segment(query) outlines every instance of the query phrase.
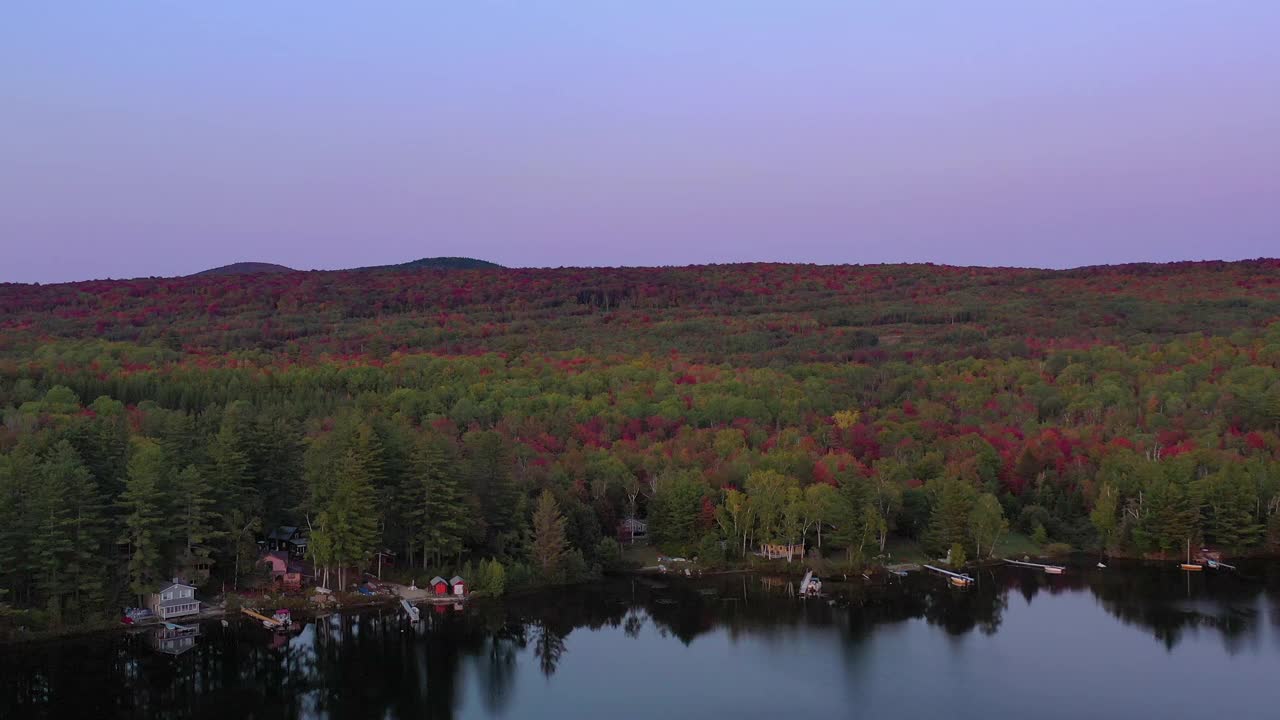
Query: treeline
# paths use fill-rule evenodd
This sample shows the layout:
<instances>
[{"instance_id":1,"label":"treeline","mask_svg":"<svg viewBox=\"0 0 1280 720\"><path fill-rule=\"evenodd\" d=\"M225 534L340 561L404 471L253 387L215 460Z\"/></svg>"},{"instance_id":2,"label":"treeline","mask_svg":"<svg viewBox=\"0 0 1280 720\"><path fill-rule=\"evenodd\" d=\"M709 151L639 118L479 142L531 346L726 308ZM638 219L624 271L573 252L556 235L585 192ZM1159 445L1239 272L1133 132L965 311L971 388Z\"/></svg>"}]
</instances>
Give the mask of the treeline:
<instances>
[{"instance_id":1,"label":"treeline","mask_svg":"<svg viewBox=\"0 0 1280 720\"><path fill-rule=\"evenodd\" d=\"M31 420L19 441L0 455L0 589L14 605L41 609L50 625L101 618L200 564L214 563L210 590L258 573L259 541L276 525L296 525L310 530L308 557L315 565L319 584L346 589L374 564L375 553L391 548L407 566L442 570L474 566L473 589L500 594L504 587L563 583L590 577L620 559L616 542L603 542L598 513L569 491L531 499L516 483L514 458L506 441L497 432L476 429L456 436L380 414L346 413L305 437L301 423L243 402L196 415L154 408L139 412L105 396L82 408L72 391L59 385L6 420Z\"/></svg>"},{"instance_id":2,"label":"treeline","mask_svg":"<svg viewBox=\"0 0 1280 720\"><path fill-rule=\"evenodd\" d=\"M833 266L754 264L674 268L425 270L394 272L318 272L101 281L50 285L0 285L0 355L20 360L48 339L103 339L203 357L212 364L270 356L306 363L329 356L387 359L397 353L482 354L557 353L576 349L603 356L680 355L698 362L757 367L820 361L871 363L981 357L1044 357L1056 347L1163 341L1188 332L1224 333L1262 326L1280 313L1280 265L1274 261L1115 266L1063 271L921 265Z\"/></svg>"}]
</instances>

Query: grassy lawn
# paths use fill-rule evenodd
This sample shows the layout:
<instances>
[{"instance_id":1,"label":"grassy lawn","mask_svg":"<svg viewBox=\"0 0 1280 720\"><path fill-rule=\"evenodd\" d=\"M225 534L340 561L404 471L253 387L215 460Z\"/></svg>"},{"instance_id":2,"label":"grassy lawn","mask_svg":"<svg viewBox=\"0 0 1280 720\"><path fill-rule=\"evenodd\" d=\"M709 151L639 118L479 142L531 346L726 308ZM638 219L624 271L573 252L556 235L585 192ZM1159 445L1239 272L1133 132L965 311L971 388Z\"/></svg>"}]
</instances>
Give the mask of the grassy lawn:
<instances>
[{"instance_id":1,"label":"grassy lawn","mask_svg":"<svg viewBox=\"0 0 1280 720\"><path fill-rule=\"evenodd\" d=\"M1009 532L996 543L994 555L999 557L1019 559L1023 556L1037 557L1043 554L1042 548L1025 535L1020 533Z\"/></svg>"},{"instance_id":2,"label":"grassy lawn","mask_svg":"<svg viewBox=\"0 0 1280 720\"><path fill-rule=\"evenodd\" d=\"M925 563L931 560L918 543L912 539L890 535L886 544L886 552L889 556L886 560L887 564L900 563Z\"/></svg>"},{"instance_id":3,"label":"grassy lawn","mask_svg":"<svg viewBox=\"0 0 1280 720\"><path fill-rule=\"evenodd\" d=\"M642 544L638 543L633 545L629 544L624 544L622 554L623 560L629 563L634 563L642 567L652 567L658 565L658 557L659 553L656 547L650 544Z\"/></svg>"}]
</instances>

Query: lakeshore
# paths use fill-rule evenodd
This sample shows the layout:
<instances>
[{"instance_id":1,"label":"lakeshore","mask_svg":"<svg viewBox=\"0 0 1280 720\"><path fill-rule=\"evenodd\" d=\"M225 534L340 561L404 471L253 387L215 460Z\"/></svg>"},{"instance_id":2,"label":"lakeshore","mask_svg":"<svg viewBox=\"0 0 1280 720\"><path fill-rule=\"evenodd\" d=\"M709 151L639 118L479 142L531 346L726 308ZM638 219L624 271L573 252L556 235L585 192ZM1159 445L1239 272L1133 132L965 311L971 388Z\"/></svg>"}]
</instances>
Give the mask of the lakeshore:
<instances>
[{"instance_id":1,"label":"lakeshore","mask_svg":"<svg viewBox=\"0 0 1280 720\"><path fill-rule=\"evenodd\" d=\"M696 577L614 576L592 583L424 612L422 621L412 624L399 607L378 604L297 618L295 632L275 633L251 622L202 621L195 639L176 654L159 651L144 633L87 636L30 644L0 660L0 714L24 717L81 716L149 718L200 712L283 718L377 717L524 718L583 717L769 717L789 710L839 717L850 710L901 718L955 712L954 698L966 697L972 712L957 717L1018 718L1035 705L1039 717L1125 718L1123 699L1141 692L1152 715L1187 718L1211 711L1243 717L1270 697L1271 680L1280 669L1280 565L1274 562L1244 563L1240 574L1179 572L1176 568L1119 562L1116 571L1073 566L1061 577L1008 566L973 570L975 586L960 591L923 572L879 583L831 578L817 601L787 594L788 576L749 573Z\"/></svg>"}]
</instances>

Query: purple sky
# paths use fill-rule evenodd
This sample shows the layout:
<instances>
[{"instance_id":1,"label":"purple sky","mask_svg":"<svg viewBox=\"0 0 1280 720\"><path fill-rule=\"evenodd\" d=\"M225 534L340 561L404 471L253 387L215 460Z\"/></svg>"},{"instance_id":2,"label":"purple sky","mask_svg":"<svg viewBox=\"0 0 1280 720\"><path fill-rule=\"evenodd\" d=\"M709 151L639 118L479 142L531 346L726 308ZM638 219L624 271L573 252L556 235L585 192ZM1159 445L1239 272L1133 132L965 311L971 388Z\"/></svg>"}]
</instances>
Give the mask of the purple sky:
<instances>
[{"instance_id":1,"label":"purple sky","mask_svg":"<svg viewBox=\"0 0 1280 720\"><path fill-rule=\"evenodd\" d=\"M0 9L0 282L182 274L239 260L271 261L301 268L351 267L439 255L470 255L510 265L639 265L768 260L837 263L904 261L1060 267L1107 262L1280 256L1280 1L1126 0L913 2L637 1L483 3L242 1L142 3L13 0Z\"/></svg>"}]
</instances>

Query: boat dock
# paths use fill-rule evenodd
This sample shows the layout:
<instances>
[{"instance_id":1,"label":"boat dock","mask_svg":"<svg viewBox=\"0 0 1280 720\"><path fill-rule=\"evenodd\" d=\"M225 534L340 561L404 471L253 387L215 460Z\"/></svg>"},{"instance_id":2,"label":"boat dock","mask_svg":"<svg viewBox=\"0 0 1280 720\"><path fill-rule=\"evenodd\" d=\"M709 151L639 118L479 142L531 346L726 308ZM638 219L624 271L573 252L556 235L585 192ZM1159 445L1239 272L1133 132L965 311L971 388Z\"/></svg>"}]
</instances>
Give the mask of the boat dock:
<instances>
[{"instance_id":1,"label":"boat dock","mask_svg":"<svg viewBox=\"0 0 1280 720\"><path fill-rule=\"evenodd\" d=\"M1047 564L1005 559L1005 563L1019 566L1037 568L1041 569L1047 574L1059 575L1065 573L1065 567L1056 565L1051 565Z\"/></svg>"},{"instance_id":2,"label":"boat dock","mask_svg":"<svg viewBox=\"0 0 1280 720\"><path fill-rule=\"evenodd\" d=\"M264 627L273 628L283 627L284 623L280 621L261 614L249 608L241 608L241 611L245 614L257 620L261 621Z\"/></svg>"},{"instance_id":3,"label":"boat dock","mask_svg":"<svg viewBox=\"0 0 1280 720\"><path fill-rule=\"evenodd\" d=\"M930 565L922 565L924 569L946 576L951 583L959 587L963 587L975 582L974 578L968 575L954 572Z\"/></svg>"},{"instance_id":4,"label":"boat dock","mask_svg":"<svg viewBox=\"0 0 1280 720\"><path fill-rule=\"evenodd\" d=\"M913 572L921 570L921 566L913 563L899 563L885 566L885 570L891 574L900 577L905 577L909 572Z\"/></svg>"},{"instance_id":5,"label":"boat dock","mask_svg":"<svg viewBox=\"0 0 1280 720\"><path fill-rule=\"evenodd\" d=\"M418 622L420 618L420 613L419 609L407 600L402 598L400 602L407 615L408 615L411 622Z\"/></svg>"}]
</instances>

